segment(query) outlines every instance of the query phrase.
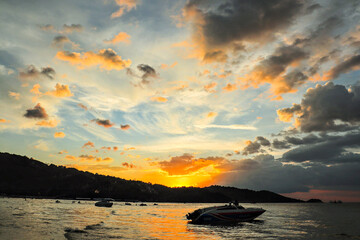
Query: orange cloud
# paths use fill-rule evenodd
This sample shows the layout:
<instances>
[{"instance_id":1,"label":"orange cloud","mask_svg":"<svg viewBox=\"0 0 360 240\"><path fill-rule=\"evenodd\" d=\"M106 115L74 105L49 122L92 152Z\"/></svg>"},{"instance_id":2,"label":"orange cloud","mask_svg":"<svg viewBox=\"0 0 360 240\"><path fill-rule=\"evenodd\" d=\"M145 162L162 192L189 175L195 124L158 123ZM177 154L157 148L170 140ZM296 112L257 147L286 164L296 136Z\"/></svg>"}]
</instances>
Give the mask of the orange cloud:
<instances>
[{"instance_id":1,"label":"orange cloud","mask_svg":"<svg viewBox=\"0 0 360 240\"><path fill-rule=\"evenodd\" d=\"M234 84L228 83L223 89L224 91L229 92L236 90L237 88L236 84Z\"/></svg>"},{"instance_id":2,"label":"orange cloud","mask_svg":"<svg viewBox=\"0 0 360 240\"><path fill-rule=\"evenodd\" d=\"M43 127L47 127L52 128L56 127L60 121L59 121L55 119L51 119L49 120L43 120L36 123L36 125Z\"/></svg>"},{"instance_id":3,"label":"orange cloud","mask_svg":"<svg viewBox=\"0 0 360 240\"><path fill-rule=\"evenodd\" d=\"M36 84L32 86L34 87L29 91L32 93L37 95L41 95L42 94L39 90L41 86L39 85L41 84Z\"/></svg>"},{"instance_id":4,"label":"orange cloud","mask_svg":"<svg viewBox=\"0 0 360 240\"><path fill-rule=\"evenodd\" d=\"M120 128L122 130L126 130L130 129L130 125L126 124L127 125L121 125Z\"/></svg>"},{"instance_id":5,"label":"orange cloud","mask_svg":"<svg viewBox=\"0 0 360 240\"><path fill-rule=\"evenodd\" d=\"M77 161L76 160L78 159L76 157L71 155L68 155L64 158L67 160Z\"/></svg>"},{"instance_id":6,"label":"orange cloud","mask_svg":"<svg viewBox=\"0 0 360 240\"><path fill-rule=\"evenodd\" d=\"M8 93L10 97L12 97L17 100L21 99L20 98L20 93L16 93L16 92L9 91L9 93Z\"/></svg>"},{"instance_id":7,"label":"orange cloud","mask_svg":"<svg viewBox=\"0 0 360 240\"><path fill-rule=\"evenodd\" d=\"M55 138L64 138L65 137L65 133L61 132L55 132L54 135Z\"/></svg>"},{"instance_id":8,"label":"orange cloud","mask_svg":"<svg viewBox=\"0 0 360 240\"><path fill-rule=\"evenodd\" d=\"M135 149L135 147L124 147L124 151L136 150Z\"/></svg>"},{"instance_id":9,"label":"orange cloud","mask_svg":"<svg viewBox=\"0 0 360 240\"><path fill-rule=\"evenodd\" d=\"M185 155L174 157L172 157L170 161L163 161L159 162L160 168L162 170L166 172L171 176L172 175L185 175L194 173L200 170L209 166L219 165L220 164L225 161L225 159L220 157L216 157L200 158L197 159L193 156L189 154L183 154Z\"/></svg>"},{"instance_id":10,"label":"orange cloud","mask_svg":"<svg viewBox=\"0 0 360 240\"><path fill-rule=\"evenodd\" d=\"M280 109L277 110L277 114L279 118L280 121L285 122L290 122L294 116L294 114L300 114L301 112L301 106L298 104L292 104L294 105L290 108L286 108Z\"/></svg>"},{"instance_id":11,"label":"orange cloud","mask_svg":"<svg viewBox=\"0 0 360 240\"><path fill-rule=\"evenodd\" d=\"M91 155L80 155L79 158L80 161L95 161L97 162L110 161L110 162L114 160L113 159L109 157L104 158L98 157Z\"/></svg>"},{"instance_id":12,"label":"orange cloud","mask_svg":"<svg viewBox=\"0 0 360 240\"><path fill-rule=\"evenodd\" d=\"M164 97L159 97L161 96L157 97L153 97L152 96L151 101L155 102L159 102L164 103L168 101L168 99Z\"/></svg>"},{"instance_id":13,"label":"orange cloud","mask_svg":"<svg viewBox=\"0 0 360 240\"><path fill-rule=\"evenodd\" d=\"M10 121L2 118L0 118L0 123L5 123Z\"/></svg>"},{"instance_id":14,"label":"orange cloud","mask_svg":"<svg viewBox=\"0 0 360 240\"><path fill-rule=\"evenodd\" d=\"M114 151L117 151L118 149L117 145L116 147L115 145L113 148Z\"/></svg>"},{"instance_id":15,"label":"orange cloud","mask_svg":"<svg viewBox=\"0 0 360 240\"><path fill-rule=\"evenodd\" d=\"M138 5L138 0L115 0L116 4L120 7L117 12L112 13L111 18L116 18L121 17L124 13L125 11L129 12L130 11L134 8L136 8L137 3Z\"/></svg>"},{"instance_id":16,"label":"orange cloud","mask_svg":"<svg viewBox=\"0 0 360 240\"><path fill-rule=\"evenodd\" d=\"M89 141L83 145L82 148L90 147L94 148L92 147L95 147L94 143L90 141Z\"/></svg>"},{"instance_id":17,"label":"orange cloud","mask_svg":"<svg viewBox=\"0 0 360 240\"><path fill-rule=\"evenodd\" d=\"M219 113L213 112L209 112L207 115L208 118L216 117L218 114Z\"/></svg>"},{"instance_id":18,"label":"orange cloud","mask_svg":"<svg viewBox=\"0 0 360 240\"><path fill-rule=\"evenodd\" d=\"M212 89L217 86L217 83L216 82L212 82L204 86L205 91L210 92L214 92L216 91Z\"/></svg>"},{"instance_id":19,"label":"orange cloud","mask_svg":"<svg viewBox=\"0 0 360 240\"><path fill-rule=\"evenodd\" d=\"M68 85L60 85L58 82L55 87L55 90L48 92L44 93L47 95L51 95L57 97L69 97L73 96L73 95L70 90Z\"/></svg>"},{"instance_id":20,"label":"orange cloud","mask_svg":"<svg viewBox=\"0 0 360 240\"><path fill-rule=\"evenodd\" d=\"M167 69L175 67L175 66L179 63L175 62L173 64L169 66L170 65L165 64L161 64L161 69Z\"/></svg>"},{"instance_id":21,"label":"orange cloud","mask_svg":"<svg viewBox=\"0 0 360 240\"><path fill-rule=\"evenodd\" d=\"M130 66L131 64L131 60L125 60L121 59L121 57L117 55L115 51L109 48L110 49L103 49L96 53L89 51L82 54L80 53L65 51L61 51L56 54L56 57L61 60L66 61L73 65L77 65L79 69L83 69L87 67L97 66L98 64L102 68L108 70L121 70Z\"/></svg>"},{"instance_id":22,"label":"orange cloud","mask_svg":"<svg viewBox=\"0 0 360 240\"><path fill-rule=\"evenodd\" d=\"M119 42L123 42L129 44L131 43L130 38L132 38L128 34L124 32L120 32L120 33L115 36L115 37L110 40L106 40L103 42L110 44L115 44Z\"/></svg>"}]
</instances>

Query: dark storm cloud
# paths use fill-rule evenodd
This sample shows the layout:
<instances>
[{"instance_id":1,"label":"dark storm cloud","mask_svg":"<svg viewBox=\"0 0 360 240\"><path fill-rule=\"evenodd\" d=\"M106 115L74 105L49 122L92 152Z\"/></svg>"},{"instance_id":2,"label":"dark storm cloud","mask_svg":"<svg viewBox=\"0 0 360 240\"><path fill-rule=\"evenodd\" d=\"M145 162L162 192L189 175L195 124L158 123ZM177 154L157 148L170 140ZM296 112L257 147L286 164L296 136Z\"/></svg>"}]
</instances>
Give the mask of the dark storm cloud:
<instances>
[{"instance_id":1,"label":"dark storm cloud","mask_svg":"<svg viewBox=\"0 0 360 240\"><path fill-rule=\"evenodd\" d=\"M260 1L262 0L247 0L239 1L235 0L224 2L214 1L210 2L193 0L188 2L184 9L187 14L197 14L196 18L201 18L204 20L195 27L200 28L201 33L205 39L205 45L215 47L223 46L242 41L251 41L260 42L267 38L272 37L274 33L279 31L290 25L295 18L301 11L303 7L302 1L290 0Z\"/></svg>"},{"instance_id":2,"label":"dark storm cloud","mask_svg":"<svg viewBox=\"0 0 360 240\"><path fill-rule=\"evenodd\" d=\"M284 164L277 160L273 156L261 154L251 159L248 159L255 168L250 169L238 168L232 167L231 171L225 172L215 177L218 184L236 186L242 188L261 190L265 189L279 193L306 192L310 190L310 186L314 189L329 189L333 190L337 189L342 190L360 190L360 175L358 174L360 170L360 161L346 162L329 166L321 164L314 164L305 168L301 166L288 164ZM244 160L232 161L232 165L235 166Z\"/></svg>"},{"instance_id":3,"label":"dark storm cloud","mask_svg":"<svg viewBox=\"0 0 360 240\"><path fill-rule=\"evenodd\" d=\"M56 73L54 69L50 67L47 67L41 68L41 71L36 68L35 66L31 65L30 65L24 70L19 72L19 78L25 80L31 80L39 78L44 78L53 79L55 74Z\"/></svg>"},{"instance_id":4,"label":"dark storm cloud","mask_svg":"<svg viewBox=\"0 0 360 240\"><path fill-rule=\"evenodd\" d=\"M335 163L339 164L349 162L359 162L360 154L353 153L346 150L346 148L355 148L360 147L360 133L359 132L355 133L349 133L344 136L324 136L321 142L313 144L309 144L301 146L284 153L282 157L282 161L289 162L304 162L309 161L315 163L320 163L324 164Z\"/></svg>"},{"instance_id":5,"label":"dark storm cloud","mask_svg":"<svg viewBox=\"0 0 360 240\"><path fill-rule=\"evenodd\" d=\"M320 141L322 141L322 139L313 134L310 134L302 138L290 136L285 136L285 138L286 142L292 144L292 145L296 145L311 144L316 143Z\"/></svg>"},{"instance_id":6,"label":"dark storm cloud","mask_svg":"<svg viewBox=\"0 0 360 240\"><path fill-rule=\"evenodd\" d=\"M261 149L262 146L266 146L266 147L270 146L270 141L267 139L261 136L257 136L254 142L253 142L249 140L246 142L247 146L242 150L242 155L247 155L262 152L264 152L265 151Z\"/></svg>"},{"instance_id":7,"label":"dark storm cloud","mask_svg":"<svg viewBox=\"0 0 360 240\"><path fill-rule=\"evenodd\" d=\"M148 65L144 64L140 64L136 67L144 74L141 76L142 82L140 83L145 84L149 84L150 82L149 78L155 78L157 77L157 73L156 73L155 69Z\"/></svg>"},{"instance_id":8,"label":"dark storm cloud","mask_svg":"<svg viewBox=\"0 0 360 240\"><path fill-rule=\"evenodd\" d=\"M295 105L291 108L287 108L278 110L278 114L281 121L282 117L286 120L285 114L289 114L286 116L291 118L294 111L298 116L296 119L297 124L303 132L321 131L335 131L348 130L360 123L360 86L353 86L348 90L342 85L335 85L331 82L324 85L318 85L314 88L310 88L305 94L300 105ZM336 121L341 121L340 123Z\"/></svg>"},{"instance_id":9,"label":"dark storm cloud","mask_svg":"<svg viewBox=\"0 0 360 240\"><path fill-rule=\"evenodd\" d=\"M24 117L31 118L46 119L48 116L45 109L42 107L41 106L39 102L35 107L31 109L27 109L25 115L24 113Z\"/></svg>"},{"instance_id":10,"label":"dark storm cloud","mask_svg":"<svg viewBox=\"0 0 360 240\"><path fill-rule=\"evenodd\" d=\"M354 55L343 62L337 65L330 70L328 78L330 79L334 79L338 77L341 74L349 72L354 70L358 70L360 67L360 55Z\"/></svg>"},{"instance_id":11,"label":"dark storm cloud","mask_svg":"<svg viewBox=\"0 0 360 240\"><path fill-rule=\"evenodd\" d=\"M287 149L291 147L292 146L285 141L281 141L277 139L274 139L272 143L272 147L276 149Z\"/></svg>"}]
</instances>

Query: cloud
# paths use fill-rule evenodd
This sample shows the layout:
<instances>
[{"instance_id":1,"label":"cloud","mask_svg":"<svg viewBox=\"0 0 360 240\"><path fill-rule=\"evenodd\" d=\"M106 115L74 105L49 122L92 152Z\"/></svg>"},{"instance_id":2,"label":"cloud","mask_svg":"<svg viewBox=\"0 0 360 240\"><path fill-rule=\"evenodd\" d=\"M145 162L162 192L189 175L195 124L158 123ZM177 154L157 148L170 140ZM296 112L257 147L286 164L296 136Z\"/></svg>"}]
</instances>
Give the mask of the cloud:
<instances>
[{"instance_id":1,"label":"cloud","mask_svg":"<svg viewBox=\"0 0 360 240\"><path fill-rule=\"evenodd\" d=\"M55 47L59 48L63 48L66 43L67 43L71 44L72 48L76 49L80 46L71 41L68 37L63 35L60 35L55 37L54 38L52 42L52 46Z\"/></svg>"},{"instance_id":2,"label":"cloud","mask_svg":"<svg viewBox=\"0 0 360 240\"><path fill-rule=\"evenodd\" d=\"M266 146L266 147L270 146L270 141L267 139L261 136L257 136L255 141L253 142L249 140L246 141L246 146L242 151L242 155L247 155L262 152L264 152L265 151L261 149L262 146Z\"/></svg>"},{"instance_id":3,"label":"cloud","mask_svg":"<svg viewBox=\"0 0 360 240\"><path fill-rule=\"evenodd\" d=\"M136 168L134 167L136 166L131 163L124 162L123 164L122 162L122 166L123 166L127 168Z\"/></svg>"},{"instance_id":4,"label":"cloud","mask_svg":"<svg viewBox=\"0 0 360 240\"><path fill-rule=\"evenodd\" d=\"M155 102L164 103L168 101L168 99L164 97L159 96L157 97L151 97L151 101Z\"/></svg>"},{"instance_id":5,"label":"cloud","mask_svg":"<svg viewBox=\"0 0 360 240\"><path fill-rule=\"evenodd\" d=\"M61 132L55 132L54 134L54 138L64 138L66 136L65 133Z\"/></svg>"},{"instance_id":6,"label":"cloud","mask_svg":"<svg viewBox=\"0 0 360 240\"><path fill-rule=\"evenodd\" d=\"M173 68L179 63L177 62L175 62L169 66L168 64L161 64L160 68L161 66L161 69L165 69L163 70Z\"/></svg>"},{"instance_id":7,"label":"cloud","mask_svg":"<svg viewBox=\"0 0 360 240\"><path fill-rule=\"evenodd\" d=\"M41 25L39 26L41 30L46 31L53 31L55 29L53 25L49 24L45 24L47 25Z\"/></svg>"},{"instance_id":8,"label":"cloud","mask_svg":"<svg viewBox=\"0 0 360 240\"><path fill-rule=\"evenodd\" d=\"M99 65L101 69L112 70L121 70L130 66L131 64L131 60L125 60L121 59L121 57L117 55L115 51L109 48L110 49L103 49L96 53L89 51L82 54L81 53L65 51L61 51L56 54L56 57L61 60L66 61L73 65L77 65L79 69L82 69Z\"/></svg>"},{"instance_id":9,"label":"cloud","mask_svg":"<svg viewBox=\"0 0 360 240\"><path fill-rule=\"evenodd\" d=\"M94 148L95 146L93 142L89 141L83 145L82 148L90 147Z\"/></svg>"},{"instance_id":10,"label":"cloud","mask_svg":"<svg viewBox=\"0 0 360 240\"><path fill-rule=\"evenodd\" d=\"M124 13L125 11L128 12L135 8L136 8L137 4L138 4L138 0L115 0L116 4L120 7L117 11L111 14L111 18L116 18L121 17Z\"/></svg>"},{"instance_id":11,"label":"cloud","mask_svg":"<svg viewBox=\"0 0 360 240\"><path fill-rule=\"evenodd\" d=\"M114 37L110 40L106 40L103 42L110 44L115 44L121 42L123 42L129 44L131 43L130 39L130 35L128 35L128 34L124 32L121 32L119 33Z\"/></svg>"},{"instance_id":12,"label":"cloud","mask_svg":"<svg viewBox=\"0 0 360 240\"><path fill-rule=\"evenodd\" d=\"M141 83L145 85L150 83L150 78L157 78L158 76L158 75L155 70L155 69L148 65L144 64L140 64L136 67L144 74L141 77L142 81Z\"/></svg>"},{"instance_id":13,"label":"cloud","mask_svg":"<svg viewBox=\"0 0 360 240\"><path fill-rule=\"evenodd\" d=\"M219 114L215 112L209 112L207 115L208 118L212 118L217 116Z\"/></svg>"},{"instance_id":14,"label":"cloud","mask_svg":"<svg viewBox=\"0 0 360 240\"><path fill-rule=\"evenodd\" d=\"M265 83L270 83L272 92L276 95L291 92L295 92L297 87L303 84L307 80L307 76L306 76L301 72L297 70L291 72L286 74L286 70L291 66L296 64L300 61L306 59L308 55L303 49L292 45L278 47L273 54L269 57L260 62L245 78L240 80L244 83L243 87L247 87L252 86L256 88Z\"/></svg>"},{"instance_id":15,"label":"cloud","mask_svg":"<svg viewBox=\"0 0 360 240\"><path fill-rule=\"evenodd\" d=\"M336 85L331 82L329 82L324 85L318 85L314 88L309 88L304 95L300 105L295 104L290 108L286 108L278 110L279 119L287 121L293 117L296 113L295 126L300 128L302 132L323 131L337 131L349 129L352 126L356 126L360 121L360 86L355 85L347 89L342 85Z\"/></svg>"},{"instance_id":16,"label":"cloud","mask_svg":"<svg viewBox=\"0 0 360 240\"><path fill-rule=\"evenodd\" d=\"M120 125L121 130L129 130L130 129L130 125L126 124L127 125Z\"/></svg>"},{"instance_id":17,"label":"cloud","mask_svg":"<svg viewBox=\"0 0 360 240\"><path fill-rule=\"evenodd\" d=\"M73 24L69 25L65 24L63 26L63 30L61 30L65 33L80 32L84 31L83 30L83 26L80 24Z\"/></svg>"},{"instance_id":18,"label":"cloud","mask_svg":"<svg viewBox=\"0 0 360 240\"><path fill-rule=\"evenodd\" d=\"M33 109L27 109L25 115L24 113L24 117L31 118L45 119L48 118L48 114L47 114L45 109L42 107L41 106L39 102Z\"/></svg>"},{"instance_id":19,"label":"cloud","mask_svg":"<svg viewBox=\"0 0 360 240\"><path fill-rule=\"evenodd\" d=\"M360 55L355 55L345 60L332 68L329 72L324 75L326 75L326 79L335 79L340 75L351 71L358 70L360 69Z\"/></svg>"},{"instance_id":20,"label":"cloud","mask_svg":"<svg viewBox=\"0 0 360 240\"><path fill-rule=\"evenodd\" d=\"M62 97L69 97L73 96L73 95L70 90L68 85L60 85L58 82L55 87L55 90L44 93L47 95L50 95L61 98Z\"/></svg>"},{"instance_id":21,"label":"cloud","mask_svg":"<svg viewBox=\"0 0 360 240\"><path fill-rule=\"evenodd\" d=\"M54 78L55 74L55 70L52 68L51 67L47 67L41 68L41 71L38 70L35 66L31 65L29 65L26 69L19 72L19 78L23 80L30 80L46 78L51 80Z\"/></svg>"},{"instance_id":22,"label":"cloud","mask_svg":"<svg viewBox=\"0 0 360 240\"><path fill-rule=\"evenodd\" d=\"M81 161L88 161L93 162L91 161L101 162L108 161L106 162L111 162L114 160L110 157L103 158L91 155L84 154L86 155L81 155L77 158Z\"/></svg>"},{"instance_id":23,"label":"cloud","mask_svg":"<svg viewBox=\"0 0 360 240\"><path fill-rule=\"evenodd\" d=\"M106 128L109 128L115 125L115 124L110 122L110 120L95 119L91 120L97 122L95 123Z\"/></svg>"},{"instance_id":24,"label":"cloud","mask_svg":"<svg viewBox=\"0 0 360 240\"><path fill-rule=\"evenodd\" d=\"M228 129L245 130L257 130L257 128L252 126L246 125L235 124L231 125L223 125L210 124L206 125L195 125L195 127L202 128L202 129L209 128L215 128Z\"/></svg>"},{"instance_id":25,"label":"cloud","mask_svg":"<svg viewBox=\"0 0 360 240\"><path fill-rule=\"evenodd\" d=\"M302 10L304 4L300 1L277 0L276 2L271 2L256 0L251 0L239 1L235 0L223 2L211 2L192 0L186 4L183 10L183 15L184 19L192 24L193 30L193 34L192 38L195 45L195 55L206 62L217 61L222 62L226 60L226 55L228 51L235 51L242 49L245 42L251 42L262 43L273 38L274 34L280 32L291 24L296 17Z\"/></svg>"},{"instance_id":26,"label":"cloud","mask_svg":"<svg viewBox=\"0 0 360 240\"><path fill-rule=\"evenodd\" d=\"M68 153L68 151L67 150L63 150L57 153L60 154Z\"/></svg>"},{"instance_id":27,"label":"cloud","mask_svg":"<svg viewBox=\"0 0 360 240\"><path fill-rule=\"evenodd\" d=\"M234 84L228 83L223 89L224 91L229 92L236 90L237 88L236 84Z\"/></svg>"},{"instance_id":28,"label":"cloud","mask_svg":"<svg viewBox=\"0 0 360 240\"><path fill-rule=\"evenodd\" d=\"M212 82L204 86L205 91L210 92L214 92L216 91L212 89L215 88L217 84L216 82Z\"/></svg>"},{"instance_id":29,"label":"cloud","mask_svg":"<svg viewBox=\"0 0 360 240\"><path fill-rule=\"evenodd\" d=\"M294 116L294 114L300 114L301 112L301 105L297 104L293 104L293 106L289 108L285 108L277 110L277 114L279 118L280 121L287 122L291 122L291 121Z\"/></svg>"},{"instance_id":30,"label":"cloud","mask_svg":"<svg viewBox=\"0 0 360 240\"><path fill-rule=\"evenodd\" d=\"M75 161L78 159L74 156L70 155L66 155L65 158L66 160L70 160Z\"/></svg>"},{"instance_id":31,"label":"cloud","mask_svg":"<svg viewBox=\"0 0 360 240\"><path fill-rule=\"evenodd\" d=\"M79 103L78 106L87 111L88 109L88 107L81 103Z\"/></svg>"},{"instance_id":32,"label":"cloud","mask_svg":"<svg viewBox=\"0 0 360 240\"><path fill-rule=\"evenodd\" d=\"M53 46L62 48L63 47L65 43L71 42L69 38L66 36L59 35L59 36L54 37L53 42L52 40L52 44Z\"/></svg>"},{"instance_id":33,"label":"cloud","mask_svg":"<svg viewBox=\"0 0 360 240\"><path fill-rule=\"evenodd\" d=\"M59 121L55 119L52 119L48 120L43 120L36 123L36 125L43 127L47 127L52 128L56 127L59 123L61 121Z\"/></svg>"},{"instance_id":34,"label":"cloud","mask_svg":"<svg viewBox=\"0 0 360 240\"><path fill-rule=\"evenodd\" d=\"M224 161L224 158L219 157L215 157L201 158L198 159L193 156L189 154L185 154L181 156L172 157L169 161L163 161L159 162L160 169L168 173L170 176L175 175L185 175L194 173L202 169L211 165L218 164Z\"/></svg>"},{"instance_id":35,"label":"cloud","mask_svg":"<svg viewBox=\"0 0 360 240\"><path fill-rule=\"evenodd\" d=\"M53 32L63 34L69 34L73 32L82 32L84 28L83 27L81 24L73 24L69 25L65 24L62 26L62 29L56 30L54 26L50 24L45 24L47 25L41 25L39 26L41 30L49 32Z\"/></svg>"},{"instance_id":36,"label":"cloud","mask_svg":"<svg viewBox=\"0 0 360 240\"><path fill-rule=\"evenodd\" d=\"M288 149L292 146L289 144L285 141L281 141L277 139L274 139L272 143L272 147L276 149Z\"/></svg>"},{"instance_id":37,"label":"cloud","mask_svg":"<svg viewBox=\"0 0 360 240\"><path fill-rule=\"evenodd\" d=\"M20 93L9 91L8 94L9 96L15 98L13 99L19 100L21 95Z\"/></svg>"},{"instance_id":38,"label":"cloud","mask_svg":"<svg viewBox=\"0 0 360 240\"><path fill-rule=\"evenodd\" d=\"M360 154L349 151L348 149L360 147L360 133L356 132L354 133L350 132L343 136L331 136L325 135L320 139L318 139L318 142L312 142L304 144L294 149L292 149L283 154L282 161L287 162L308 162L312 163L333 164L342 164L352 162L358 163L358 159L360 158Z\"/></svg>"}]
</instances>

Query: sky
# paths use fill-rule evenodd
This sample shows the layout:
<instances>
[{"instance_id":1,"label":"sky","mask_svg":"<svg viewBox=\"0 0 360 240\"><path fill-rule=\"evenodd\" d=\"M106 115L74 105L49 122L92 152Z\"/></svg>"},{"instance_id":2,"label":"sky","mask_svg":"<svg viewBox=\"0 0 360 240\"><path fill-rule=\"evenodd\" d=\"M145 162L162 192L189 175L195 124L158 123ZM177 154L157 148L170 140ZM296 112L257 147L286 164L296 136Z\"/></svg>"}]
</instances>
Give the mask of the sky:
<instances>
[{"instance_id":1,"label":"sky","mask_svg":"<svg viewBox=\"0 0 360 240\"><path fill-rule=\"evenodd\" d=\"M319 198L323 200L360 201L360 24L360 2L355 0L298 1L294 0L276 0L272 1L250 0L207 1L203 0L176 1L166 0L106 0L50 1L1 0L0 8L0 151L29 156L49 164L63 165L85 171L164 185L172 187L221 185L256 190L266 190L301 199Z\"/></svg>"}]
</instances>

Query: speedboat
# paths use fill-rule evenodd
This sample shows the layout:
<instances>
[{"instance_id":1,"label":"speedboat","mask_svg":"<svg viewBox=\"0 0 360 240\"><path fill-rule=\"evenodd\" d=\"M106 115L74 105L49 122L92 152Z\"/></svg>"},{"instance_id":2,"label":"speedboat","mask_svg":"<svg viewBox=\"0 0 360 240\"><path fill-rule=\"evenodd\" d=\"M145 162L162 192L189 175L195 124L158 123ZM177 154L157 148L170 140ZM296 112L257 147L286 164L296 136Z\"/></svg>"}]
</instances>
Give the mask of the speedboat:
<instances>
[{"instance_id":1,"label":"speedboat","mask_svg":"<svg viewBox=\"0 0 360 240\"><path fill-rule=\"evenodd\" d=\"M187 219L192 223L197 224L207 224L228 223L234 223L238 222L251 221L257 217L265 212L266 210L259 208L245 208L240 205L231 203L223 206L216 206L198 209L193 212L186 215Z\"/></svg>"},{"instance_id":2,"label":"speedboat","mask_svg":"<svg viewBox=\"0 0 360 240\"><path fill-rule=\"evenodd\" d=\"M112 201L114 201L114 200L110 198L106 198L104 199L103 199L95 203L95 206L100 207L112 207L113 203Z\"/></svg>"}]
</instances>

